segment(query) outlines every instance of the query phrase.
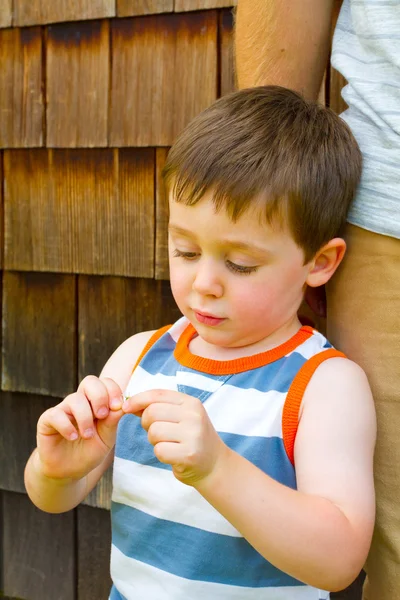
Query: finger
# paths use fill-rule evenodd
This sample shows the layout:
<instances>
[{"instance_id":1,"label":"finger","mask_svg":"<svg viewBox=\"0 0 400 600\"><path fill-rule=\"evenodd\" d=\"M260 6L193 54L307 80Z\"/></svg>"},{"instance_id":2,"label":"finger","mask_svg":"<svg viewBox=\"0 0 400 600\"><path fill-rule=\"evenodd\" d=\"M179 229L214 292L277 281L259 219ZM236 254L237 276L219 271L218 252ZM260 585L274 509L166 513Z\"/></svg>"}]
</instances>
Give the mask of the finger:
<instances>
[{"instance_id":1,"label":"finger","mask_svg":"<svg viewBox=\"0 0 400 600\"><path fill-rule=\"evenodd\" d=\"M183 463L183 451L180 443L172 442L158 442L154 447L154 453L158 460L163 463L173 465L178 465Z\"/></svg>"},{"instance_id":2,"label":"finger","mask_svg":"<svg viewBox=\"0 0 400 600\"><path fill-rule=\"evenodd\" d=\"M181 421L182 411L181 406L172 404L160 403L152 403L143 412L141 418L141 426L147 431L152 423L159 421L178 423Z\"/></svg>"},{"instance_id":3,"label":"finger","mask_svg":"<svg viewBox=\"0 0 400 600\"><path fill-rule=\"evenodd\" d=\"M78 391L84 394L90 403L95 416L100 419L107 417L109 412L110 403L109 387L115 396L115 386L117 386L111 379L105 378L102 380L94 376L88 376L83 379L78 388ZM119 391L119 395L121 395L121 391Z\"/></svg>"},{"instance_id":4,"label":"finger","mask_svg":"<svg viewBox=\"0 0 400 600\"><path fill-rule=\"evenodd\" d=\"M59 406L46 410L41 416L38 421L37 430L38 435L49 436L58 433L67 440L73 441L78 439L79 435L77 430L73 424L70 417Z\"/></svg>"},{"instance_id":5,"label":"finger","mask_svg":"<svg viewBox=\"0 0 400 600\"><path fill-rule=\"evenodd\" d=\"M110 410L108 416L104 419L97 421L97 431L99 436L106 445L110 448L115 444L116 435L118 423L125 414L121 409L119 410Z\"/></svg>"},{"instance_id":6,"label":"finger","mask_svg":"<svg viewBox=\"0 0 400 600\"><path fill-rule=\"evenodd\" d=\"M63 401L67 413L71 414L75 420L80 434L83 438L88 439L93 437L95 433L94 416L92 411L92 407L85 395L81 392L77 392L69 396Z\"/></svg>"},{"instance_id":7,"label":"finger","mask_svg":"<svg viewBox=\"0 0 400 600\"><path fill-rule=\"evenodd\" d=\"M120 387L113 379L109 378L101 378L100 381L104 384L107 389L109 398L109 408L112 410L120 410L122 406L123 402L123 395L122 391Z\"/></svg>"},{"instance_id":8,"label":"finger","mask_svg":"<svg viewBox=\"0 0 400 600\"><path fill-rule=\"evenodd\" d=\"M183 403L186 395L179 392L168 390L157 389L155 390L149 390L132 396L125 401L123 405L123 411L140 415L151 403L165 403L176 404L178 405Z\"/></svg>"},{"instance_id":9,"label":"finger","mask_svg":"<svg viewBox=\"0 0 400 600\"><path fill-rule=\"evenodd\" d=\"M181 429L178 424L166 422L158 421L151 424L148 431L148 440L153 446L161 442L173 442L177 443L181 442Z\"/></svg>"}]
</instances>

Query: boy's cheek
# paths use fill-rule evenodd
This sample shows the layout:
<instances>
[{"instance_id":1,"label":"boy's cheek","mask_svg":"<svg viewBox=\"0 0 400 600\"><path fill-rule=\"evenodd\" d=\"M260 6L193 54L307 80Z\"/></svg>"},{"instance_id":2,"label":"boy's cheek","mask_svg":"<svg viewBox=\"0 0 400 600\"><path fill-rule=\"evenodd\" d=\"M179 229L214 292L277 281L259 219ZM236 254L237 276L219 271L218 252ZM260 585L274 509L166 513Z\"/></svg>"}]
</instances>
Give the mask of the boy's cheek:
<instances>
[{"instance_id":1,"label":"boy's cheek","mask_svg":"<svg viewBox=\"0 0 400 600\"><path fill-rule=\"evenodd\" d=\"M170 284L172 293L174 298L180 309L181 309L180 303L182 304L186 298L190 290L190 286L188 284L187 279L182 278L176 272L170 271Z\"/></svg>"}]
</instances>

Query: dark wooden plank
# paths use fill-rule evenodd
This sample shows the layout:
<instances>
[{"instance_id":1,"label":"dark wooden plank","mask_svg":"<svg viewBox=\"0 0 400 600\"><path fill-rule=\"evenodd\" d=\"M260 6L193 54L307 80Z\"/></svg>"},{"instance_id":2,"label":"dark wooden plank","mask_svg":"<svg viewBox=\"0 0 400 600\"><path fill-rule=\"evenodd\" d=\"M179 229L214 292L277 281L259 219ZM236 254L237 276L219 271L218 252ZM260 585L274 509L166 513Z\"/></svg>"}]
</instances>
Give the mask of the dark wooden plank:
<instances>
[{"instance_id":1,"label":"dark wooden plank","mask_svg":"<svg viewBox=\"0 0 400 600\"><path fill-rule=\"evenodd\" d=\"M3 598L4 596L4 588L3 573L6 568L3 548L4 548L4 539L3 531L4 527L3 525L4 521L3 508L3 493L0 488L0 597Z\"/></svg>"},{"instance_id":2,"label":"dark wooden plank","mask_svg":"<svg viewBox=\"0 0 400 600\"><path fill-rule=\"evenodd\" d=\"M47 147L98 147L107 146L108 106L109 72L110 67L109 52L109 24L107 20L49 26L48 30L47 45L47 82L46 86L47 104Z\"/></svg>"},{"instance_id":3,"label":"dark wooden plank","mask_svg":"<svg viewBox=\"0 0 400 600\"><path fill-rule=\"evenodd\" d=\"M318 97L318 102L321 104L326 105L327 103L327 80L329 76L330 72L330 67L328 66L326 71L325 71L321 85L321 86Z\"/></svg>"},{"instance_id":4,"label":"dark wooden plank","mask_svg":"<svg viewBox=\"0 0 400 600\"><path fill-rule=\"evenodd\" d=\"M69 600L75 600L74 549L74 512L56 515L47 514L37 509L25 494L3 492L4 538L4 559L6 563L4 571L4 594L13 598L32 600L56 599Z\"/></svg>"},{"instance_id":5,"label":"dark wooden plank","mask_svg":"<svg viewBox=\"0 0 400 600\"><path fill-rule=\"evenodd\" d=\"M3 356L2 389L6 391L16 391L63 397L76 388L75 349L76 345L75 298L75 276L34 273L3 272L3 333L2 350Z\"/></svg>"},{"instance_id":6,"label":"dark wooden plank","mask_svg":"<svg viewBox=\"0 0 400 600\"><path fill-rule=\"evenodd\" d=\"M12 23L12 1L14 0L2 0L0 4L0 27L10 27Z\"/></svg>"},{"instance_id":7,"label":"dark wooden plank","mask_svg":"<svg viewBox=\"0 0 400 600\"><path fill-rule=\"evenodd\" d=\"M116 0L67 0L14 0L14 25L19 26L59 22L93 19L100 19L115 16L115 4Z\"/></svg>"},{"instance_id":8,"label":"dark wooden plank","mask_svg":"<svg viewBox=\"0 0 400 600\"><path fill-rule=\"evenodd\" d=\"M156 234L155 263L155 275L156 279L169 279L168 243L168 200L166 196L166 190L164 181L161 175L162 170L165 164L168 152L168 148L158 148L156 151Z\"/></svg>"},{"instance_id":9,"label":"dark wooden plank","mask_svg":"<svg viewBox=\"0 0 400 600\"><path fill-rule=\"evenodd\" d=\"M330 70L330 86L329 101L329 105L338 115L342 112L347 109L347 105L341 95L342 88L347 84L345 79L338 71L331 67Z\"/></svg>"},{"instance_id":10,"label":"dark wooden plank","mask_svg":"<svg viewBox=\"0 0 400 600\"><path fill-rule=\"evenodd\" d=\"M331 108L338 114L347 109L347 105L341 96L341 90L347 83L344 77L330 65L329 72L329 94L326 100L327 105ZM342 0L334 0L333 5L333 13L331 29L331 36L333 37L335 28L342 4Z\"/></svg>"},{"instance_id":11,"label":"dark wooden plank","mask_svg":"<svg viewBox=\"0 0 400 600\"><path fill-rule=\"evenodd\" d=\"M105 363L113 352L124 340L138 332L156 329L177 319L179 314L171 295L169 282L138 278L132 278L80 276L78 285L79 309L79 380L90 374L98 375Z\"/></svg>"},{"instance_id":12,"label":"dark wooden plank","mask_svg":"<svg viewBox=\"0 0 400 600\"><path fill-rule=\"evenodd\" d=\"M0 269L4 268L3 267L3 263L4 235L4 167L3 169L4 161L4 155L3 151L0 151Z\"/></svg>"},{"instance_id":13,"label":"dark wooden plank","mask_svg":"<svg viewBox=\"0 0 400 600\"><path fill-rule=\"evenodd\" d=\"M44 112L42 90L42 40L40 27L25 29L5 29L0 31L0 147L30 147L43 145L43 134L42 129Z\"/></svg>"},{"instance_id":14,"label":"dark wooden plank","mask_svg":"<svg viewBox=\"0 0 400 600\"><path fill-rule=\"evenodd\" d=\"M97 485L90 493L84 501L83 504L91 507L95 507L109 510L111 506L112 484L112 467L110 467L102 477Z\"/></svg>"},{"instance_id":15,"label":"dark wooden plank","mask_svg":"<svg viewBox=\"0 0 400 600\"><path fill-rule=\"evenodd\" d=\"M25 493L23 477L25 465L36 444L36 428L38 419L44 411L60 402L60 398L51 398L43 396L35 396L28 394L9 393L1 392L0 397L0 410L1 414L0 425L0 489Z\"/></svg>"},{"instance_id":16,"label":"dark wooden plank","mask_svg":"<svg viewBox=\"0 0 400 600\"><path fill-rule=\"evenodd\" d=\"M154 277L155 213L155 154L154 149L120 149L119 154L119 176L118 183L119 197L115 207L116 216L121 216L115 224L106 223L111 239L111 253L118 256L117 260L122 264L120 268L116 262L106 273L120 275L132 275L138 277Z\"/></svg>"},{"instance_id":17,"label":"dark wooden plank","mask_svg":"<svg viewBox=\"0 0 400 600\"><path fill-rule=\"evenodd\" d=\"M120 152L110 149L94 149L90 150L65 150L5 151L5 178L7 183L5 197L5 269L19 270L98 274L126 275L153 277L154 270L154 149L128 149Z\"/></svg>"},{"instance_id":18,"label":"dark wooden plank","mask_svg":"<svg viewBox=\"0 0 400 600\"><path fill-rule=\"evenodd\" d=\"M235 81L234 58L233 20L233 14L232 10L223 10L220 14L219 26L220 28L220 51L221 55L220 64L220 95L222 96L230 92L235 90L236 86Z\"/></svg>"},{"instance_id":19,"label":"dark wooden plank","mask_svg":"<svg viewBox=\"0 0 400 600\"><path fill-rule=\"evenodd\" d=\"M65 244L59 244L59 237L51 227L46 227L46 223L42 216L49 198L53 198L53 186L49 177L48 151L44 149L37 149L33 151L4 151L4 180L5 184L4 203L4 265L6 269L41 271L48 265L50 270L57 271L58 262L58 253L67 251ZM37 212L37 207L43 207Z\"/></svg>"},{"instance_id":20,"label":"dark wooden plank","mask_svg":"<svg viewBox=\"0 0 400 600\"><path fill-rule=\"evenodd\" d=\"M77 524L78 544L77 551L78 587L77 600L107 600L111 588L110 567L111 531L109 511L81 506L77 510Z\"/></svg>"},{"instance_id":21,"label":"dark wooden plank","mask_svg":"<svg viewBox=\"0 0 400 600\"><path fill-rule=\"evenodd\" d=\"M164 15L115 20L112 24L112 78L110 124L110 146L169 146L188 121L216 99L217 85L217 14L215 10L201 13Z\"/></svg>"},{"instance_id":22,"label":"dark wooden plank","mask_svg":"<svg viewBox=\"0 0 400 600\"><path fill-rule=\"evenodd\" d=\"M238 0L175 0L175 5L174 9L176 12L191 11L206 9L222 8L227 7L231 7L236 6Z\"/></svg>"},{"instance_id":23,"label":"dark wooden plank","mask_svg":"<svg viewBox=\"0 0 400 600\"><path fill-rule=\"evenodd\" d=\"M148 14L165 13L172 12L174 8L174 0L117 0L117 14L119 17L132 16L139 16Z\"/></svg>"}]
</instances>

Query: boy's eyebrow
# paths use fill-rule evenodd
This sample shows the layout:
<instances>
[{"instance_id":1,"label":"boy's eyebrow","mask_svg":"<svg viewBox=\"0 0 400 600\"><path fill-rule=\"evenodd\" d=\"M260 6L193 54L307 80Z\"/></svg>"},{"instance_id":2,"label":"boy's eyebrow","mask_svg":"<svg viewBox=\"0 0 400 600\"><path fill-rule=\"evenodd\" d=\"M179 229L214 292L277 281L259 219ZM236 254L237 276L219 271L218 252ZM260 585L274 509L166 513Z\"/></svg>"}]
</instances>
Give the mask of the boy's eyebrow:
<instances>
[{"instance_id":1,"label":"boy's eyebrow","mask_svg":"<svg viewBox=\"0 0 400 600\"><path fill-rule=\"evenodd\" d=\"M255 244L244 242L238 241L222 240L224 244L233 248L240 250L256 252L263 255L270 254L270 251ZM171 224L167 227L170 232L176 233L181 235L195 237L194 233L187 229Z\"/></svg>"}]
</instances>

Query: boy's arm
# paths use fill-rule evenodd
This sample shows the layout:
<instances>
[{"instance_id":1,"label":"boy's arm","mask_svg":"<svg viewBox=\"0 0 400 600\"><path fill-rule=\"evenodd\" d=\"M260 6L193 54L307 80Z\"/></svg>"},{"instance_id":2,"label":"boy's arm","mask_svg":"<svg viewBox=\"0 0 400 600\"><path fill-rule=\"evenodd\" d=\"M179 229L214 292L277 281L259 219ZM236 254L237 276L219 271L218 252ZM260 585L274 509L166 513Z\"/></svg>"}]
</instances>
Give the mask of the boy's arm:
<instances>
[{"instance_id":1,"label":"boy's arm","mask_svg":"<svg viewBox=\"0 0 400 600\"><path fill-rule=\"evenodd\" d=\"M62 478L49 477L43 473L42 467L37 448L36 448L27 463L25 470L25 485L29 496L34 504L46 512L57 513L68 511L78 505L96 485L104 473L112 465L114 453L113 449L108 453L102 463L80 479ZM113 380L123 391L127 387L132 371L145 345L155 331L138 333L120 345L107 362L100 375L100 379L108 378Z\"/></svg>"},{"instance_id":2,"label":"boy's arm","mask_svg":"<svg viewBox=\"0 0 400 600\"><path fill-rule=\"evenodd\" d=\"M270 478L252 464L229 449L215 471L194 486L267 560L294 577L318 588L334 591L342 589L355 579L363 565L369 549L374 521L373 455L375 439L375 411L369 386L363 371L352 362L341 358L331 358L318 368L306 389L295 447L295 459L298 490L292 490Z\"/></svg>"},{"instance_id":3,"label":"boy's arm","mask_svg":"<svg viewBox=\"0 0 400 600\"><path fill-rule=\"evenodd\" d=\"M239 88L271 84L284 86L303 93L307 98L315 100L320 89L324 72L328 62L333 4L339 0L238 0L236 19L235 50L236 54L236 69Z\"/></svg>"}]
</instances>

